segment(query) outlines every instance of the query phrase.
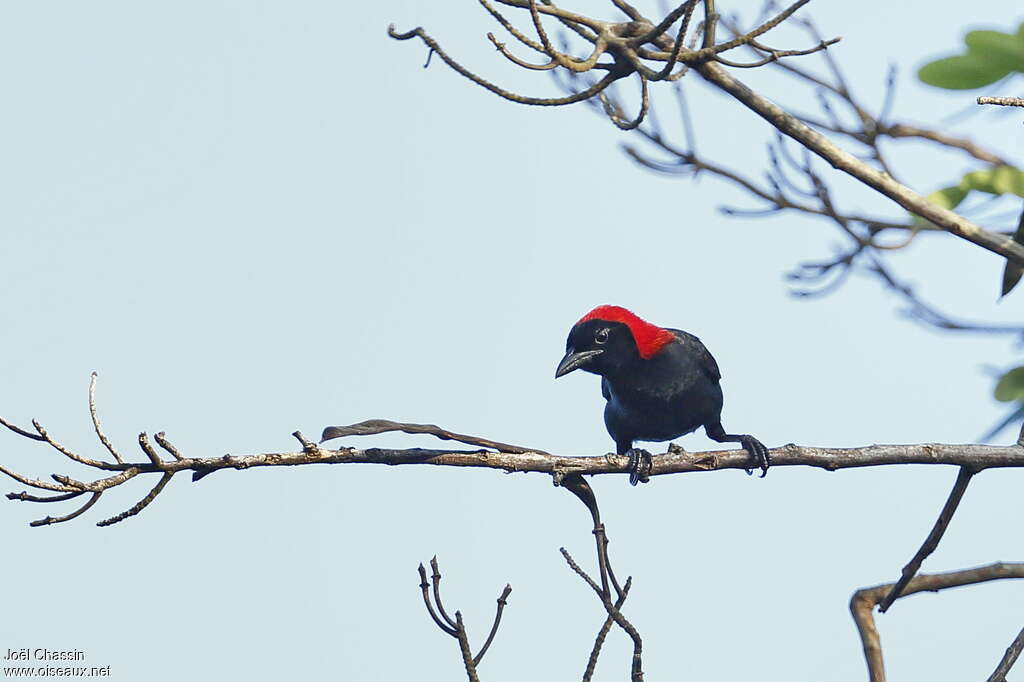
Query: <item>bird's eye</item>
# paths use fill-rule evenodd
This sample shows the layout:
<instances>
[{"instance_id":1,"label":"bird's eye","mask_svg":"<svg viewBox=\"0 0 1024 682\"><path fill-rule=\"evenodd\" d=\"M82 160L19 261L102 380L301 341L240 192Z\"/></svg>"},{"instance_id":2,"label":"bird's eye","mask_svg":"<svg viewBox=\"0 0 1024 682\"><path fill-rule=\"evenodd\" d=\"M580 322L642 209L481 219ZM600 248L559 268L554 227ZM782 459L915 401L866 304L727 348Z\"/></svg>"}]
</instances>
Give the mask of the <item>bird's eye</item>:
<instances>
[{"instance_id":1,"label":"bird's eye","mask_svg":"<svg viewBox=\"0 0 1024 682\"><path fill-rule=\"evenodd\" d=\"M609 328L601 328L596 332L595 337L595 342L599 344L603 344L607 342L609 335Z\"/></svg>"}]
</instances>

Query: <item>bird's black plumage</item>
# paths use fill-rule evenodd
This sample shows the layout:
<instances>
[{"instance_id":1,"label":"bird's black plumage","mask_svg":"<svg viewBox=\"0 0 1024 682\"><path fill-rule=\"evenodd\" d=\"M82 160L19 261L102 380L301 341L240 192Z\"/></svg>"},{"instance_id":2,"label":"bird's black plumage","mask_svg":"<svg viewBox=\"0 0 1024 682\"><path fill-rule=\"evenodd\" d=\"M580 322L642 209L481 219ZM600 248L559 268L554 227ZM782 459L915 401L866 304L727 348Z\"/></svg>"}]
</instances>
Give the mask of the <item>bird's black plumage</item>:
<instances>
[{"instance_id":1,"label":"bird's black plumage","mask_svg":"<svg viewBox=\"0 0 1024 682\"><path fill-rule=\"evenodd\" d=\"M768 449L752 435L727 434L721 424L723 396L720 384L721 374L716 361L697 337L682 330L658 328L645 322L628 311L614 306L601 306L586 316L571 329L566 344L566 354L556 372L556 378L577 369L601 375L601 391L607 401L604 412L605 426L615 442L617 454L630 454L632 484L645 477L641 471L643 459L649 468L650 454L632 447L635 441L669 441L704 426L707 436L718 442L738 442L751 453L764 473L770 464Z\"/></svg>"}]
</instances>

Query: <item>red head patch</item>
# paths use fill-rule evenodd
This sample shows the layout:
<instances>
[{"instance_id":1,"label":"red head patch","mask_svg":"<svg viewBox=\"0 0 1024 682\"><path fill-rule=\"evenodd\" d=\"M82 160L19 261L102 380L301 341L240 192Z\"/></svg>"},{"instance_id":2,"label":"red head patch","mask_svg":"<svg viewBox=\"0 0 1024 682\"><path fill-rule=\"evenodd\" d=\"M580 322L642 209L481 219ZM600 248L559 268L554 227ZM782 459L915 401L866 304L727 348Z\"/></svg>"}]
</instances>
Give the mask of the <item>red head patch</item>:
<instances>
[{"instance_id":1,"label":"red head patch","mask_svg":"<svg viewBox=\"0 0 1024 682\"><path fill-rule=\"evenodd\" d=\"M676 338L673 333L643 320L627 309L618 306L608 305L603 305L595 308L580 319L577 324L592 320L600 320L625 324L629 329L633 337L640 355L643 359L648 359Z\"/></svg>"}]
</instances>

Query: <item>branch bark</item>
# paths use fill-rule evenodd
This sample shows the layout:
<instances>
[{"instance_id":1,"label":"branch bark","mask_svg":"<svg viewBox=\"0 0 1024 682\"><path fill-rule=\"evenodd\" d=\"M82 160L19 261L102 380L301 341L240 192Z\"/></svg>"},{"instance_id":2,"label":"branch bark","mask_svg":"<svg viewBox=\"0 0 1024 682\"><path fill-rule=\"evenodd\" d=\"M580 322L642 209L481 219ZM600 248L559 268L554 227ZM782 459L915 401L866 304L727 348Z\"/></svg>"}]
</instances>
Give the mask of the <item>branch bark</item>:
<instances>
[{"instance_id":1,"label":"branch bark","mask_svg":"<svg viewBox=\"0 0 1024 682\"><path fill-rule=\"evenodd\" d=\"M871 682L886 682L880 637L871 611L893 590L894 583L859 589L851 598L850 609L860 635ZM900 598L924 591L935 591L996 580L1024 578L1024 562L1012 563L997 562L993 564L976 568L938 574L920 575L910 581ZM994 676L1001 670L1004 676L1015 659L1013 655L1014 645L1011 646L1003 660L1011 659L1008 665L1001 663Z\"/></svg>"},{"instance_id":2,"label":"branch bark","mask_svg":"<svg viewBox=\"0 0 1024 682\"><path fill-rule=\"evenodd\" d=\"M893 179L888 173L874 168L836 145L826 137L802 122L765 97L759 94L732 76L717 63L708 62L694 67L708 82L723 90L760 116L774 127L829 163L833 167L846 173L888 197L907 210L920 216L947 231L1008 259L1017 264L1024 265L1024 246L1015 242L1011 237L988 231L959 215L934 203Z\"/></svg>"},{"instance_id":3,"label":"branch bark","mask_svg":"<svg viewBox=\"0 0 1024 682\"><path fill-rule=\"evenodd\" d=\"M30 478L0 465L0 472L30 487L61 493L102 493L139 475L161 473L161 481L140 503L127 512L100 523L107 526L139 512L157 496L175 473L192 470L194 481L216 470L316 464L372 464L399 465L428 464L438 466L487 468L513 472L533 472L551 475L555 484L583 475L628 474L628 457L611 454L600 456L562 456L522 449L517 452L486 450L355 448L326 449L314 444L298 431L293 435L304 445L301 451L201 458L185 457L178 453L175 459L114 464L103 462L92 468L121 472L86 483L57 473L52 476L57 484ZM992 468L1024 467L1024 447L968 444L931 444L875 445L853 448L822 448L790 444L770 450L774 467L807 466L830 470L901 464L937 464L964 467L976 471ZM668 452L653 457L651 476L732 469L750 469L752 456L744 450L726 450L691 453L671 447ZM12 491L7 499L32 502L51 500ZM46 525L75 518L48 517Z\"/></svg>"}]
</instances>

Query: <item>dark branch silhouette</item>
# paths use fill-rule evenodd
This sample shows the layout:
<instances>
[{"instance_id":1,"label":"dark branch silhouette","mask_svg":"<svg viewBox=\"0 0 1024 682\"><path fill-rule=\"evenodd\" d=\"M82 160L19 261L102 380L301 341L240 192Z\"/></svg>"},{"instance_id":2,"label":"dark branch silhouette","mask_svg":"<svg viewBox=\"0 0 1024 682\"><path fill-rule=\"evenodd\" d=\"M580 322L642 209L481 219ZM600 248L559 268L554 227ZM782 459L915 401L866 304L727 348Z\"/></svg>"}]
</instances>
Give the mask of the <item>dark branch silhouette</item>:
<instances>
[{"instance_id":1,"label":"dark branch silhouette","mask_svg":"<svg viewBox=\"0 0 1024 682\"><path fill-rule=\"evenodd\" d=\"M894 588L896 584L885 584L857 590L850 600L850 609L859 632L871 682L886 682L880 637L877 629L872 611ZM1008 563L998 562L987 566L945 573L915 576L906 586L899 598L904 598L917 593L926 591L937 592L945 589L1004 579L1024 578L1024 563Z\"/></svg>"}]
</instances>

